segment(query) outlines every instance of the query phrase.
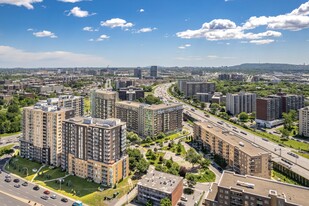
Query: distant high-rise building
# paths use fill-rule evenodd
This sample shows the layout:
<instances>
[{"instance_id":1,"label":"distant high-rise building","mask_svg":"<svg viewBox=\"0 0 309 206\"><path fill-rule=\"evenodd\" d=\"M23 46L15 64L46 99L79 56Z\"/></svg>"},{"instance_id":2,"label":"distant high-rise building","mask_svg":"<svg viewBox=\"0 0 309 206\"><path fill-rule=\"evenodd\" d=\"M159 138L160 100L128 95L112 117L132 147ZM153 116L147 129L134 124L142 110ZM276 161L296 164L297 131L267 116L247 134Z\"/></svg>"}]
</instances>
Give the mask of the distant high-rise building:
<instances>
[{"instance_id":1,"label":"distant high-rise building","mask_svg":"<svg viewBox=\"0 0 309 206\"><path fill-rule=\"evenodd\" d=\"M309 137L309 107L306 107L299 110L299 135L302 135L306 137Z\"/></svg>"},{"instance_id":2,"label":"distant high-rise building","mask_svg":"<svg viewBox=\"0 0 309 206\"><path fill-rule=\"evenodd\" d=\"M198 93L214 93L215 91L215 83L207 82L198 82L190 80L178 80L178 81L177 85L179 90L187 97L191 97L197 94Z\"/></svg>"},{"instance_id":3,"label":"distant high-rise building","mask_svg":"<svg viewBox=\"0 0 309 206\"><path fill-rule=\"evenodd\" d=\"M141 68L138 68L134 69L134 77L139 77L137 78L142 79L142 72Z\"/></svg>"},{"instance_id":4,"label":"distant high-rise building","mask_svg":"<svg viewBox=\"0 0 309 206\"><path fill-rule=\"evenodd\" d=\"M232 114L233 115L237 115L242 112L251 113L256 111L256 94L252 93L249 93L241 92L237 94L233 94L229 93L226 95L226 110Z\"/></svg>"},{"instance_id":5,"label":"distant high-rise building","mask_svg":"<svg viewBox=\"0 0 309 206\"><path fill-rule=\"evenodd\" d=\"M126 123L122 122L118 119L108 119L104 120L100 119L76 117L76 118L69 119L63 122L62 145L63 150L62 155L61 167L70 173L83 178L89 178L98 183L111 187L129 175L129 160L126 151Z\"/></svg>"},{"instance_id":6,"label":"distant high-rise building","mask_svg":"<svg viewBox=\"0 0 309 206\"><path fill-rule=\"evenodd\" d=\"M117 92L105 90L95 90L91 92L91 111L92 117L96 118L105 119L110 118L114 118L115 116L115 103L117 99Z\"/></svg>"},{"instance_id":7,"label":"distant high-rise building","mask_svg":"<svg viewBox=\"0 0 309 206\"><path fill-rule=\"evenodd\" d=\"M151 66L150 71L150 76L153 77L157 78L158 76L158 70L157 66Z\"/></svg>"},{"instance_id":8,"label":"distant high-rise building","mask_svg":"<svg viewBox=\"0 0 309 206\"><path fill-rule=\"evenodd\" d=\"M80 96L66 95L62 95L57 98L50 98L46 101L48 105L54 105L60 107L69 108L73 108L75 112L75 116L83 116L84 114L84 97ZM43 100L42 102L44 102Z\"/></svg>"},{"instance_id":9,"label":"distant high-rise building","mask_svg":"<svg viewBox=\"0 0 309 206\"><path fill-rule=\"evenodd\" d=\"M115 80L115 89L117 90L123 88L125 88L131 86L135 86L135 80L131 79L118 79L120 80Z\"/></svg>"},{"instance_id":10,"label":"distant high-rise building","mask_svg":"<svg viewBox=\"0 0 309 206\"><path fill-rule=\"evenodd\" d=\"M62 145L62 122L66 119L74 117L74 109L62 108L44 103L38 103L34 106L28 107L23 108L22 125L22 135L20 139L20 156L27 158L32 159L41 163L49 165L60 166L61 161Z\"/></svg>"},{"instance_id":11,"label":"distant high-rise building","mask_svg":"<svg viewBox=\"0 0 309 206\"><path fill-rule=\"evenodd\" d=\"M221 80L230 80L231 76L230 74L219 74L218 79Z\"/></svg>"},{"instance_id":12,"label":"distant high-rise building","mask_svg":"<svg viewBox=\"0 0 309 206\"><path fill-rule=\"evenodd\" d=\"M258 98L256 101L256 120L257 124L261 126L270 128L283 122L277 120L280 119L280 98L276 98L272 97L274 98Z\"/></svg>"},{"instance_id":13,"label":"distant high-rise building","mask_svg":"<svg viewBox=\"0 0 309 206\"><path fill-rule=\"evenodd\" d=\"M152 137L157 135L161 133L161 132L166 133L181 131L182 129L182 114L183 108L181 104L172 104L148 105L136 102L121 101L116 103L116 117L127 123L128 130L132 131L138 134L143 137L151 136Z\"/></svg>"},{"instance_id":14,"label":"distant high-rise building","mask_svg":"<svg viewBox=\"0 0 309 206\"><path fill-rule=\"evenodd\" d=\"M242 74L231 74L231 75L230 79L234 81L244 81L244 75Z\"/></svg>"},{"instance_id":15,"label":"distant high-rise building","mask_svg":"<svg viewBox=\"0 0 309 206\"><path fill-rule=\"evenodd\" d=\"M119 97L119 99L125 101L125 100L129 101L133 101L140 98L144 98L144 90L142 88L128 87L127 88L123 88L118 91Z\"/></svg>"},{"instance_id":16,"label":"distant high-rise building","mask_svg":"<svg viewBox=\"0 0 309 206\"><path fill-rule=\"evenodd\" d=\"M294 110L296 111L304 107L304 96L302 95L287 94L283 93L279 93L275 95L270 95L267 97L271 98L275 98L279 99L279 114L280 118L282 118L282 114L283 112L287 113L292 110Z\"/></svg>"}]
</instances>

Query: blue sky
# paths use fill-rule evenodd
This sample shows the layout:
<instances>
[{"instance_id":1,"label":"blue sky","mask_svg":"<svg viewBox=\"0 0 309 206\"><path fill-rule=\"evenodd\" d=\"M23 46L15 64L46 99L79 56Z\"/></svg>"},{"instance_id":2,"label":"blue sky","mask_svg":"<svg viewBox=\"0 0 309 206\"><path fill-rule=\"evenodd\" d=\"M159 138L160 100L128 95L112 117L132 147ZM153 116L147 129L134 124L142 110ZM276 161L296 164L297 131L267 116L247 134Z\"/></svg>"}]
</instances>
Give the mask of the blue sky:
<instances>
[{"instance_id":1,"label":"blue sky","mask_svg":"<svg viewBox=\"0 0 309 206\"><path fill-rule=\"evenodd\" d=\"M97 66L104 67L161 65L162 66L224 66L245 63L276 63L309 64L309 1L303 0L140 0L91 0L0 0L0 67L56 67Z\"/></svg>"}]
</instances>

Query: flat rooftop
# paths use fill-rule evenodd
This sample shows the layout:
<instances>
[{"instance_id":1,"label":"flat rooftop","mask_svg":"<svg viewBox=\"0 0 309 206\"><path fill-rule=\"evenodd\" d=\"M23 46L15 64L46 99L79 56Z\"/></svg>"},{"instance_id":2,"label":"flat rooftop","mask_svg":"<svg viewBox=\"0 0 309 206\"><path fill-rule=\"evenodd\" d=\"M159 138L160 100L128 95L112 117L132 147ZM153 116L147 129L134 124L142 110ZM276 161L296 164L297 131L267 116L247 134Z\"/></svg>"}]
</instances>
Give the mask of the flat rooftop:
<instances>
[{"instance_id":1,"label":"flat rooftop","mask_svg":"<svg viewBox=\"0 0 309 206\"><path fill-rule=\"evenodd\" d=\"M268 197L270 193L273 194L277 194L277 196L285 199L289 203L295 203L303 206L308 205L308 199L307 195L309 194L309 188L288 184L258 177L252 176L248 176L238 175L232 172L224 171L224 172L218 184L219 187L229 188L233 188L241 190L244 192L254 194L261 196ZM208 199L212 198L214 201L214 194L216 191L216 189L213 189L206 198ZM245 187L246 183L252 186L250 187ZM214 187L217 185L213 185Z\"/></svg>"},{"instance_id":2,"label":"flat rooftop","mask_svg":"<svg viewBox=\"0 0 309 206\"><path fill-rule=\"evenodd\" d=\"M155 105L156 104L150 105L146 104L132 101L119 101L121 102L116 102L116 105L124 105L133 107L138 108L142 106L143 106L148 109L153 110L166 109L175 107L180 106L182 107L182 104L172 103L165 104L161 104Z\"/></svg>"},{"instance_id":3,"label":"flat rooftop","mask_svg":"<svg viewBox=\"0 0 309 206\"><path fill-rule=\"evenodd\" d=\"M179 183L183 181L183 177L176 176L171 174L161 172L154 170L149 170L147 174L138 182L138 185L156 190L167 193L172 193L178 185Z\"/></svg>"},{"instance_id":4,"label":"flat rooftop","mask_svg":"<svg viewBox=\"0 0 309 206\"><path fill-rule=\"evenodd\" d=\"M79 125L83 125L101 127L108 128L112 128L117 126L126 124L125 122L121 122L121 120L116 118L101 119L97 118L87 117L82 117L78 116L73 118L71 118L63 121L66 122L71 122Z\"/></svg>"},{"instance_id":5,"label":"flat rooftop","mask_svg":"<svg viewBox=\"0 0 309 206\"><path fill-rule=\"evenodd\" d=\"M250 143L239 137L233 132L226 130L224 130L208 122L195 122L196 125L198 125L205 130L231 145L238 148L242 151L251 156L256 156L262 154L267 154L270 152L267 152L262 149L257 145L253 143Z\"/></svg>"}]
</instances>

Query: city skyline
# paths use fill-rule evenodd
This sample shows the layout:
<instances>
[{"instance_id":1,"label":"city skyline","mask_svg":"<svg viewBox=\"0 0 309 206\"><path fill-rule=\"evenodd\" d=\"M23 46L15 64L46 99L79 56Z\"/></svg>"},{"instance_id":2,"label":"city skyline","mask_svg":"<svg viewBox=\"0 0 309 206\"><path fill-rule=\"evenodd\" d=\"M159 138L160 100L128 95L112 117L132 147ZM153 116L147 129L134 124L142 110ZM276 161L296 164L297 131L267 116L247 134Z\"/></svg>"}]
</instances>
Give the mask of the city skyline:
<instances>
[{"instance_id":1,"label":"city skyline","mask_svg":"<svg viewBox=\"0 0 309 206\"><path fill-rule=\"evenodd\" d=\"M308 64L308 55L309 1L303 0L259 0L249 1L241 0L177 1L141 1L127 2L123 0L117 0L112 2L93 0L60 0L56 1L32 0L0 0L1 21L0 26L0 67L87 67L117 67L128 66L132 67L156 65L169 66L227 66L245 63L256 63L260 62L275 63Z\"/></svg>"}]
</instances>

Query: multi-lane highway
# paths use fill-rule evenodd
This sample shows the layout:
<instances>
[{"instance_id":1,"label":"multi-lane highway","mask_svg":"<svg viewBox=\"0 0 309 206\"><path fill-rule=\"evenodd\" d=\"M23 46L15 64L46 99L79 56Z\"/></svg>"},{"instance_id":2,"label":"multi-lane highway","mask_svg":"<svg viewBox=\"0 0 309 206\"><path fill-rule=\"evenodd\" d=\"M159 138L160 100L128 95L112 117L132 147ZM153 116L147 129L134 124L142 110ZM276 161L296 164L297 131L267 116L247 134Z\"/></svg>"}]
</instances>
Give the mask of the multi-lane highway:
<instances>
[{"instance_id":1,"label":"multi-lane highway","mask_svg":"<svg viewBox=\"0 0 309 206\"><path fill-rule=\"evenodd\" d=\"M169 95L167 91L172 84L173 83L164 84L160 85L155 89L154 94L155 96L160 97L166 102L177 102L184 105L184 112L188 113L194 118L201 121L208 121L218 126L230 131L234 133L245 140L255 144L267 151L272 152L272 159L278 159L283 158L288 160L288 161L293 163L294 171L299 171L296 173L306 172L309 176L309 159L300 156L296 158L287 153L293 152L290 148L282 147L274 143L253 134L243 129L236 127L228 122L221 119L212 115L207 118L202 110L198 110L186 103L179 101L175 98Z\"/></svg>"},{"instance_id":2,"label":"multi-lane highway","mask_svg":"<svg viewBox=\"0 0 309 206\"><path fill-rule=\"evenodd\" d=\"M0 175L0 201L1 201L0 205L9 205L7 206L16 205L14 206L34 205L35 202L37 206L45 205L43 206L65 206L72 205L73 201L69 199L66 203L60 200L65 197L58 194L56 194L56 199L52 199L50 198L47 200L40 198L46 194L42 193L47 189L41 188L36 192L33 188L35 184L28 182L28 186L22 186L22 184L25 181L14 175L10 174L11 178L11 182L5 182L5 176L9 174L3 171L3 167L5 163L10 157L8 156L3 156L0 160L0 167L2 171ZM18 183L14 183L13 179L18 179L21 181ZM18 188L13 186L17 184L21 186ZM51 192L48 196L54 195L55 193ZM27 203L30 201L30 204Z\"/></svg>"}]
</instances>

